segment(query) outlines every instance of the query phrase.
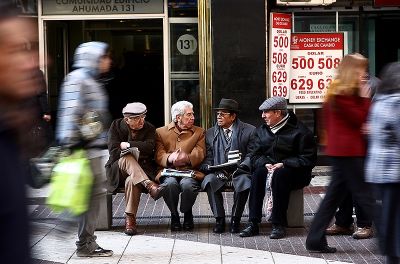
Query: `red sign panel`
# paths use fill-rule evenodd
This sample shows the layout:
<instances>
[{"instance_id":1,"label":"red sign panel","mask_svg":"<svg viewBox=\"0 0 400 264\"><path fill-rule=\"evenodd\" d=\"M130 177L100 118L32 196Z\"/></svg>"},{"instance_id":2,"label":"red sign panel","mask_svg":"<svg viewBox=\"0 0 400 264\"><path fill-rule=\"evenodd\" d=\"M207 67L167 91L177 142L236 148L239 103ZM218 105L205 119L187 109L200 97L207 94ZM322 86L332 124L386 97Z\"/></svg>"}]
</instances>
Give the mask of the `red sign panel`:
<instances>
[{"instance_id":1,"label":"red sign panel","mask_svg":"<svg viewBox=\"0 0 400 264\"><path fill-rule=\"evenodd\" d=\"M375 6L377 7L394 6L400 6L400 0L375 0L374 3Z\"/></svg>"}]
</instances>

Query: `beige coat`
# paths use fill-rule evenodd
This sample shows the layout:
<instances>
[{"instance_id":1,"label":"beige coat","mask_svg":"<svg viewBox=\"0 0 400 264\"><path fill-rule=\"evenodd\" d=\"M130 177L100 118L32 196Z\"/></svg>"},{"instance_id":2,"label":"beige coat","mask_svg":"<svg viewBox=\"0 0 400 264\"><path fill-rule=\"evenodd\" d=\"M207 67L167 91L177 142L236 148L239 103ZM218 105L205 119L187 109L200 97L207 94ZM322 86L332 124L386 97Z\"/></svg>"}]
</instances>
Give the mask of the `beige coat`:
<instances>
[{"instance_id":1,"label":"beige coat","mask_svg":"<svg viewBox=\"0 0 400 264\"><path fill-rule=\"evenodd\" d=\"M205 141L205 130L200 127L194 126L190 129L186 130L180 132L175 126L175 122L171 122L169 125L162 127L156 129L156 143L155 160L158 166L158 172L156 178L157 182L159 180L162 169L167 167L167 160L169 155L176 150L180 148L183 151L189 155L190 162L189 166L175 168L178 169L190 169L195 171L195 179L200 180L204 179L204 174L198 170L200 165L204 159L206 154Z\"/></svg>"}]
</instances>

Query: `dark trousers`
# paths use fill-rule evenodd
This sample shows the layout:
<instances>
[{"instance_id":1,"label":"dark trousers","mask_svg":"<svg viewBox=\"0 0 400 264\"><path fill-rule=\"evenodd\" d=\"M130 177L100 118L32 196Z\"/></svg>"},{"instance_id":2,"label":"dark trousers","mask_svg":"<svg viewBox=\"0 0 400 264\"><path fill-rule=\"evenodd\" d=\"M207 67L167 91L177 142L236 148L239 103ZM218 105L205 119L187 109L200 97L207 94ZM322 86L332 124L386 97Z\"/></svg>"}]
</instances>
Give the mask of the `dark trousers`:
<instances>
[{"instance_id":1,"label":"dark trousers","mask_svg":"<svg viewBox=\"0 0 400 264\"><path fill-rule=\"evenodd\" d=\"M353 223L354 222L353 215L353 207L354 207L357 220L357 226L362 228L365 227L371 227L372 223L368 216L366 216L363 212L363 211L357 203L353 202L353 199L350 191L348 191L347 194L342 202L339 206L339 208L335 215L335 224L342 227L350 227Z\"/></svg>"},{"instance_id":2,"label":"dark trousers","mask_svg":"<svg viewBox=\"0 0 400 264\"><path fill-rule=\"evenodd\" d=\"M375 205L375 225L377 229L380 249L382 254L391 260L387 263L400 263L400 198L400 183L387 183L383 184L373 184L375 197L379 201Z\"/></svg>"},{"instance_id":3,"label":"dark trousers","mask_svg":"<svg viewBox=\"0 0 400 264\"><path fill-rule=\"evenodd\" d=\"M301 189L309 184L311 179L311 169L295 168L280 168L275 171L272 180L271 186L273 197L272 222L274 224L287 226L287 210L289 202L290 194L292 190ZM249 203L249 221L257 223L261 223L263 203L265 193L266 183L268 171L265 167L261 167L256 169L252 176Z\"/></svg>"},{"instance_id":4,"label":"dark trousers","mask_svg":"<svg viewBox=\"0 0 400 264\"><path fill-rule=\"evenodd\" d=\"M325 230L329 225L338 207L343 201L345 198L343 195L343 190L348 190L350 191L355 203L359 204L360 210L367 222L372 222L373 207L374 203L370 185L364 182L364 158L360 157L331 157L332 169L332 177L325 196L320 205L311 225L309 233L306 242L307 246L311 248L319 248L327 245Z\"/></svg>"},{"instance_id":5,"label":"dark trousers","mask_svg":"<svg viewBox=\"0 0 400 264\"><path fill-rule=\"evenodd\" d=\"M222 187L214 193L209 183L206 187L206 189L210 206L212 211L215 218L225 218L225 209L224 209L222 192L221 191ZM243 213L248 197L249 193L249 189L246 190L241 192L234 192L234 202L232 207L232 211L231 216L239 219L242 217Z\"/></svg>"}]
</instances>

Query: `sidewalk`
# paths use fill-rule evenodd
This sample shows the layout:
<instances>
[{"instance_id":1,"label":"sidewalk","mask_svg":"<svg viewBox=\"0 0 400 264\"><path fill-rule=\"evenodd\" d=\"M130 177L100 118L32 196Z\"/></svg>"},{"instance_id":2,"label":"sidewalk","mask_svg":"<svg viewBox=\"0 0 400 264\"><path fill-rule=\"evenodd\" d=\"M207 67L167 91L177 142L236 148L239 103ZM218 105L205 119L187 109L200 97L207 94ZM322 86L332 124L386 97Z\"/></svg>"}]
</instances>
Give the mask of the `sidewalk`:
<instances>
[{"instance_id":1,"label":"sidewalk","mask_svg":"<svg viewBox=\"0 0 400 264\"><path fill-rule=\"evenodd\" d=\"M304 244L310 223L329 181L328 167L318 167L313 170L316 177L312 180L311 185L304 190L304 204L305 228L287 228L287 238L272 241L268 236L271 228L264 223L261 227L259 236L244 238L229 233L217 234L211 233L215 221L210 210L206 193L200 193L194 207L195 223L195 229L191 232L172 232L168 229L169 225L169 211L162 199L155 202L146 195L142 195L137 219L139 235L130 237L123 234L124 224L124 202L122 194L115 195L113 201L113 228L109 231L97 231L98 242L101 246L114 251L114 256L110 258L78 258L75 253L76 228L73 228L71 233L60 233L57 229L58 215L53 213L44 204L44 198L47 193L46 189L31 191L32 240L31 241L33 256L37 263L45 264L50 263L149 263L261 263L269 264L298 263L314 264L319 263L384 263L383 258L378 251L376 239L355 240L349 236L342 236L328 237L328 241L331 246L337 247L338 252L334 254L309 253L305 248ZM232 204L232 193L224 193L226 201L227 215ZM242 223L247 222L248 210L246 206Z\"/></svg>"}]
</instances>

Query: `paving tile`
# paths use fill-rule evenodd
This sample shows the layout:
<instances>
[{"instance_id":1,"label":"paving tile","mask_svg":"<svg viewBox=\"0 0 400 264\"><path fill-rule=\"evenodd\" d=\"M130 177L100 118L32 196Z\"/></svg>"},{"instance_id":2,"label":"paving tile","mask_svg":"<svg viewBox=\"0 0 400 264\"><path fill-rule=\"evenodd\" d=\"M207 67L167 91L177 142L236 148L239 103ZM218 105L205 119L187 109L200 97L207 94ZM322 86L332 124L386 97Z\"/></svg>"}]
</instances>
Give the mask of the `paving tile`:
<instances>
[{"instance_id":1,"label":"paving tile","mask_svg":"<svg viewBox=\"0 0 400 264\"><path fill-rule=\"evenodd\" d=\"M317 263L335 263L378 264L384 263L384 259L379 253L376 239L370 239L357 241L348 236L328 237L329 245L337 247L339 251L334 254L322 254L310 253L306 250L304 245L308 230L315 213L324 194L326 186L329 182L329 167L319 167L313 170L314 177L309 187L304 190L304 215L305 224L304 228L287 228L288 236L281 240L272 240L268 238L271 228L265 222L263 217L259 236L247 238L242 238L235 234L226 233L220 234L214 234L212 230L215 220L210 209L206 193L200 192L193 208L195 228L192 232L171 232L169 228L170 213L162 198L155 202L146 194L142 194L137 218L139 235L130 237L123 234L124 224L124 211L125 203L123 194L113 195L113 228L109 231L96 232L101 246L112 249L116 252L115 256L121 258L116 262L111 258L102 258L97 263L169 263L173 260L180 263L185 259L187 254L176 251L175 244L188 246L195 242L203 247L220 248L219 259L213 255L207 257L207 261L217 261L214 263L233 263L242 257L246 260L235 263L258 263L256 257L247 259L247 252L252 252L252 256L261 256L262 263L268 263L269 259L264 259L268 254L272 258L273 254L283 254L288 253L294 258L295 262L276 262L277 261L287 261L283 256L276 255L275 263L299 263L295 261L307 260L308 264ZM84 261L74 255L75 248L76 232L70 237L65 237L62 243L53 240L52 228L58 223L60 215L53 212L40 201L45 199L31 199L31 218L37 223L45 225L32 232L31 243L35 258L60 263L65 263L63 259L67 258L69 253L69 263L94 263L89 260ZM229 223L233 198L233 193L224 193L224 201L226 212L226 221ZM248 206L246 205L242 221L242 229L248 220ZM36 195L45 195L45 192L36 191ZM196 252L192 252L192 255L200 259ZM55 245L45 247L49 242ZM156 258L161 254L163 258ZM54 258L47 257L54 254ZM36 206L35 202L41 203ZM113 234L109 238L108 234ZM151 250L147 251L148 246ZM332 261L324 261L328 259Z\"/></svg>"},{"instance_id":2,"label":"paving tile","mask_svg":"<svg viewBox=\"0 0 400 264\"><path fill-rule=\"evenodd\" d=\"M246 263L259 264L257 263L264 264L273 264L274 262L271 253L266 251L260 250L256 250L246 249L234 247L223 246L221 249L222 253L222 263L237 264Z\"/></svg>"}]
</instances>

